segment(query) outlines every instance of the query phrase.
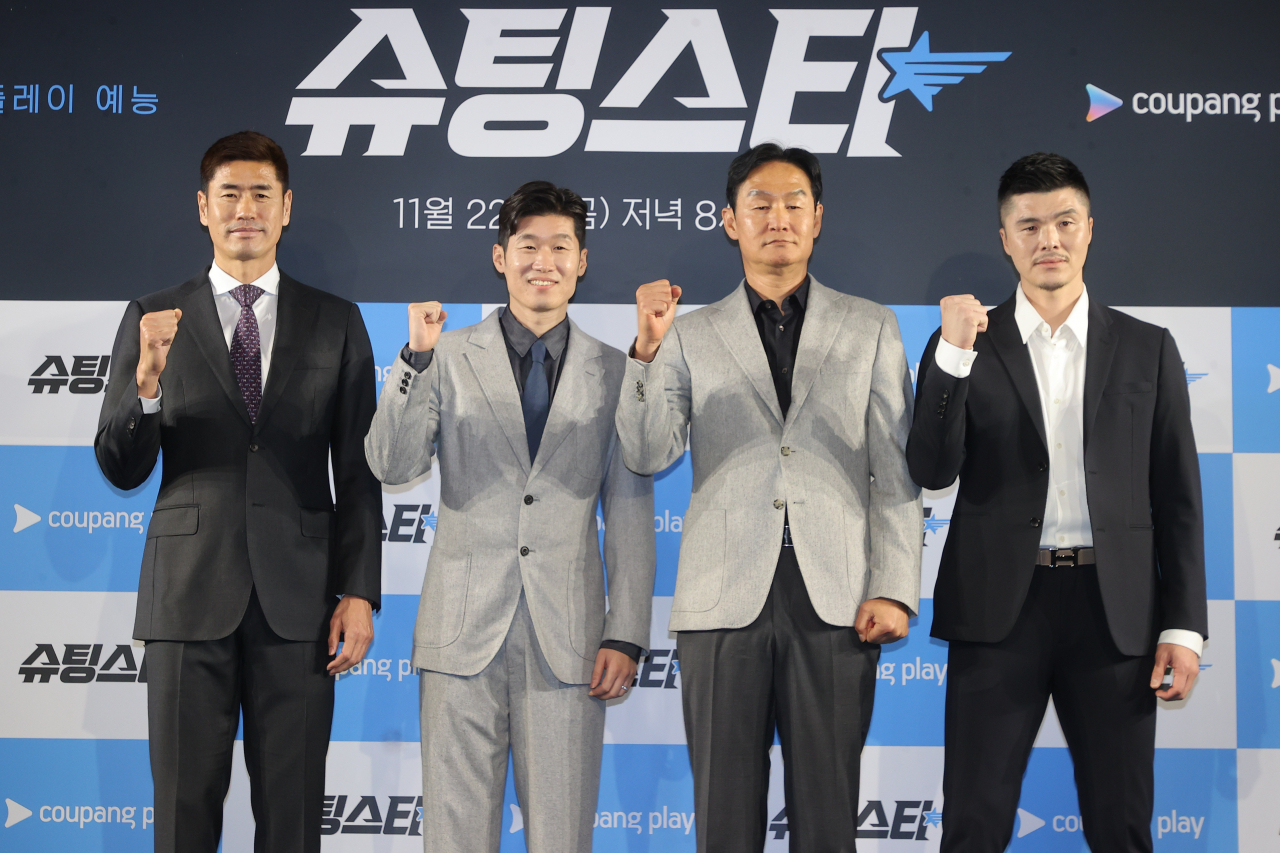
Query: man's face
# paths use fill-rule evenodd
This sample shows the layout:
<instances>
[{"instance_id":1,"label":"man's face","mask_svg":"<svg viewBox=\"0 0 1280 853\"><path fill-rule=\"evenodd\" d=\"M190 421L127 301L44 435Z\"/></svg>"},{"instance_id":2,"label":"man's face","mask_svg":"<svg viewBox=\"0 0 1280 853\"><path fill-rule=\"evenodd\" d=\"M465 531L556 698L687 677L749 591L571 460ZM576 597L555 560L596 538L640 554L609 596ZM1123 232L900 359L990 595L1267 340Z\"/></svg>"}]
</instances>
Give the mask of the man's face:
<instances>
[{"instance_id":1,"label":"man's face","mask_svg":"<svg viewBox=\"0 0 1280 853\"><path fill-rule=\"evenodd\" d=\"M207 190L198 192L198 204L201 224L207 226L217 257L238 261L252 261L273 253L284 228L290 222L292 191L284 191L271 162L233 161L219 167L208 184Z\"/></svg>"},{"instance_id":2,"label":"man's face","mask_svg":"<svg viewBox=\"0 0 1280 853\"><path fill-rule=\"evenodd\" d=\"M505 277L511 302L534 313L563 311L576 289L576 282L587 268L587 250L580 247L576 237L573 218L566 215L527 216L518 222L505 247L497 244L493 245L493 262L496 269Z\"/></svg>"},{"instance_id":3,"label":"man's face","mask_svg":"<svg viewBox=\"0 0 1280 853\"><path fill-rule=\"evenodd\" d=\"M822 204L815 204L808 176L797 166L781 161L772 161L753 170L739 188L735 207L722 210L726 233L730 238L736 240L746 266L786 267L807 261L812 254L814 239L820 234L822 219Z\"/></svg>"},{"instance_id":4,"label":"man's face","mask_svg":"<svg viewBox=\"0 0 1280 853\"><path fill-rule=\"evenodd\" d=\"M1074 188L1063 188L1049 192L1017 194L1006 201L1000 233L1004 249L1014 264L1024 284L1046 291L1053 291L1082 280L1082 273L1092 235L1092 223L1087 200Z\"/></svg>"}]
</instances>

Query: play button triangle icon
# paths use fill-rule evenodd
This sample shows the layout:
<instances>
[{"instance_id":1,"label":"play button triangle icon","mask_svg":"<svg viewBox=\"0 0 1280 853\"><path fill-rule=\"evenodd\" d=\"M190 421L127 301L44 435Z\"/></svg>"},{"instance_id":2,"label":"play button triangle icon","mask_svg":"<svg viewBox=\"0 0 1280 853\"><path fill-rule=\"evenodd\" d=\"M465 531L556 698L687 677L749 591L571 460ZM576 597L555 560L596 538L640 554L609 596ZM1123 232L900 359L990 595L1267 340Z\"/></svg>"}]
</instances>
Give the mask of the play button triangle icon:
<instances>
[{"instance_id":1,"label":"play button triangle icon","mask_svg":"<svg viewBox=\"0 0 1280 853\"><path fill-rule=\"evenodd\" d=\"M16 533L42 521L42 517L35 513L20 505L15 503L14 505L15 517L15 524L12 532Z\"/></svg>"},{"instance_id":2,"label":"play button triangle icon","mask_svg":"<svg viewBox=\"0 0 1280 853\"><path fill-rule=\"evenodd\" d=\"M6 829L24 820L32 815L32 811L11 799L6 798L5 801L8 809L6 821L4 825Z\"/></svg>"},{"instance_id":3,"label":"play button triangle icon","mask_svg":"<svg viewBox=\"0 0 1280 853\"><path fill-rule=\"evenodd\" d=\"M1090 122L1122 106L1123 100L1091 84L1086 84L1086 90L1090 99L1090 108L1085 121Z\"/></svg>"},{"instance_id":4,"label":"play button triangle icon","mask_svg":"<svg viewBox=\"0 0 1280 853\"><path fill-rule=\"evenodd\" d=\"M1045 825L1045 820L1019 807L1016 812L1019 819L1019 825L1017 837L1021 838L1037 830Z\"/></svg>"}]
</instances>

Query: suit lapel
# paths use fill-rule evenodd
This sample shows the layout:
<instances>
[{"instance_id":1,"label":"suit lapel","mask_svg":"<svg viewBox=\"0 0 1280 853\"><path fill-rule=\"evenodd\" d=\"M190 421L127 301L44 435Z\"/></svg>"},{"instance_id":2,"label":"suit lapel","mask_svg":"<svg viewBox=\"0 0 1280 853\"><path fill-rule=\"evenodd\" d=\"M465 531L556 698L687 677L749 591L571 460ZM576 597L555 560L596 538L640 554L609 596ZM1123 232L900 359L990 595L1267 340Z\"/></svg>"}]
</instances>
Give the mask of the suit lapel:
<instances>
[{"instance_id":1,"label":"suit lapel","mask_svg":"<svg viewBox=\"0 0 1280 853\"><path fill-rule=\"evenodd\" d=\"M787 414L788 423L794 421L816 378L819 369L827 354L844 319L848 308L843 300L837 301L833 291L823 286L812 277L792 379L792 401Z\"/></svg>"},{"instance_id":2,"label":"suit lapel","mask_svg":"<svg viewBox=\"0 0 1280 853\"><path fill-rule=\"evenodd\" d=\"M1109 375L1118 340L1111 327L1111 320L1102 306L1091 300L1089 307L1089 321L1083 402L1083 443L1087 449L1099 407L1101 397Z\"/></svg>"},{"instance_id":3,"label":"suit lapel","mask_svg":"<svg viewBox=\"0 0 1280 853\"><path fill-rule=\"evenodd\" d=\"M271 363L258 414L256 426L260 429L281 397L301 353L306 346L314 326L317 307L314 299L306 297L298 283L282 273L280 278L277 300L277 313L275 337L271 353Z\"/></svg>"},{"instance_id":4,"label":"suit lapel","mask_svg":"<svg viewBox=\"0 0 1280 853\"><path fill-rule=\"evenodd\" d=\"M492 410L527 478L531 467L521 402L499 322L497 309L475 327L468 339L471 348L466 352L466 358L477 378Z\"/></svg>"},{"instance_id":5,"label":"suit lapel","mask_svg":"<svg viewBox=\"0 0 1280 853\"><path fill-rule=\"evenodd\" d=\"M536 476L565 439L582 420L582 413L593 396L598 398L602 393L596 379L600 371L600 346L589 338L570 320L570 331L558 382L540 444L537 457L533 462L531 476Z\"/></svg>"},{"instance_id":6,"label":"suit lapel","mask_svg":"<svg viewBox=\"0 0 1280 853\"><path fill-rule=\"evenodd\" d=\"M989 326L985 338L1006 368L1024 407L1031 418L1043 445L1047 449L1046 429L1044 425L1039 392L1029 351L1022 341L1014 315L1016 295L989 313Z\"/></svg>"},{"instance_id":7,"label":"suit lapel","mask_svg":"<svg viewBox=\"0 0 1280 853\"><path fill-rule=\"evenodd\" d=\"M717 304L718 310L711 316L711 321L724 342L727 349L744 372L779 424L784 422L768 362L750 306L743 281L732 294Z\"/></svg>"},{"instance_id":8,"label":"suit lapel","mask_svg":"<svg viewBox=\"0 0 1280 853\"><path fill-rule=\"evenodd\" d=\"M203 355L218 382L246 424L250 424L250 418L241 393L235 379L225 338L213 298L212 287L207 274L196 281L196 286L183 297L178 306L183 312L180 330L190 335Z\"/></svg>"}]
</instances>

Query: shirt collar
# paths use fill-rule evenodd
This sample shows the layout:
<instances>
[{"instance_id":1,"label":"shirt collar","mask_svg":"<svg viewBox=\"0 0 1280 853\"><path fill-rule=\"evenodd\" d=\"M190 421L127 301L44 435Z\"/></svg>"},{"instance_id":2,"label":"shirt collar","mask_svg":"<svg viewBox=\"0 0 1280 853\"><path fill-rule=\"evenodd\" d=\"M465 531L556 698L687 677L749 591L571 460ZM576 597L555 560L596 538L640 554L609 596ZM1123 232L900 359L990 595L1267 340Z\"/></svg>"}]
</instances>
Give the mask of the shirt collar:
<instances>
[{"instance_id":1,"label":"shirt collar","mask_svg":"<svg viewBox=\"0 0 1280 853\"><path fill-rule=\"evenodd\" d=\"M527 355L534 342L540 339L534 333L521 324L505 305L500 312L500 322L506 341L522 358ZM569 332L568 316L540 337L552 359L559 359L566 345Z\"/></svg>"},{"instance_id":2,"label":"shirt collar","mask_svg":"<svg viewBox=\"0 0 1280 853\"><path fill-rule=\"evenodd\" d=\"M242 283L220 268L216 261L210 267L209 276L215 294L227 293L242 284ZM260 288L267 293L274 295L278 295L280 272L276 263L270 269L251 284Z\"/></svg>"},{"instance_id":3,"label":"shirt collar","mask_svg":"<svg viewBox=\"0 0 1280 853\"><path fill-rule=\"evenodd\" d=\"M801 312L806 309L811 277L807 276L798 289L783 301L796 305ZM753 315L758 315L760 307L766 300L755 291L744 279L744 286L746 290L751 310Z\"/></svg>"},{"instance_id":4,"label":"shirt collar","mask_svg":"<svg viewBox=\"0 0 1280 853\"><path fill-rule=\"evenodd\" d=\"M1015 320L1024 346L1028 341L1032 333L1044 323L1043 319L1027 297L1019 283L1016 290ZM1068 328L1079 343L1087 343L1089 298L1086 286L1082 291L1081 295L1063 325Z\"/></svg>"}]
</instances>

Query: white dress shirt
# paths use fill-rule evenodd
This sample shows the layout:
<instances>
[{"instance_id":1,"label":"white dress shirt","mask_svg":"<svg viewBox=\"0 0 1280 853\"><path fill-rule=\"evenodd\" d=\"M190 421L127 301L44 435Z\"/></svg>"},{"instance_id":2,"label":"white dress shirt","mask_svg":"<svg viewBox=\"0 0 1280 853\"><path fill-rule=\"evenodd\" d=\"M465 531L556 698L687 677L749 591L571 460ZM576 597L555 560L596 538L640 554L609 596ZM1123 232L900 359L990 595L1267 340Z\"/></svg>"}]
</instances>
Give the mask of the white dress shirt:
<instances>
[{"instance_id":1,"label":"white dress shirt","mask_svg":"<svg viewBox=\"0 0 1280 853\"><path fill-rule=\"evenodd\" d=\"M1042 418L1049 451L1049 486L1043 518L1040 546L1044 548L1070 548L1093 547L1084 465L1083 401L1088 333L1089 296L1086 287L1066 320L1054 333L1018 286L1014 316L1023 343L1028 347L1038 388ZM978 352L961 349L940 338L934 358L937 366L947 374L960 378L968 377ZM1204 640L1196 631L1170 629L1160 633L1159 641L1184 645L1200 655Z\"/></svg>"},{"instance_id":2,"label":"white dress shirt","mask_svg":"<svg viewBox=\"0 0 1280 853\"><path fill-rule=\"evenodd\" d=\"M258 323L261 351L261 377L264 389L267 379L275 336L280 275L277 264L273 264L269 270L252 283L264 291L251 306ZM243 284L221 269L216 262L211 265L209 276L212 286L215 305L224 334L224 338L229 352L235 330L241 315L242 307L230 291ZM162 394L159 390L155 399L139 397L144 413L149 414L159 411Z\"/></svg>"}]
</instances>

